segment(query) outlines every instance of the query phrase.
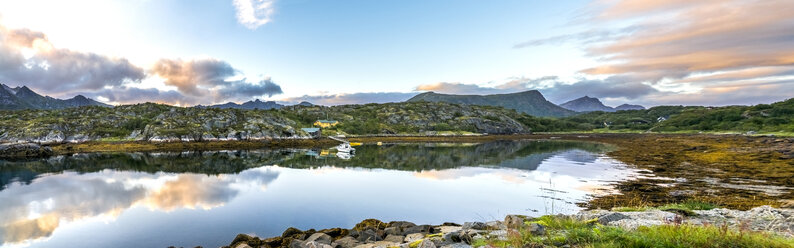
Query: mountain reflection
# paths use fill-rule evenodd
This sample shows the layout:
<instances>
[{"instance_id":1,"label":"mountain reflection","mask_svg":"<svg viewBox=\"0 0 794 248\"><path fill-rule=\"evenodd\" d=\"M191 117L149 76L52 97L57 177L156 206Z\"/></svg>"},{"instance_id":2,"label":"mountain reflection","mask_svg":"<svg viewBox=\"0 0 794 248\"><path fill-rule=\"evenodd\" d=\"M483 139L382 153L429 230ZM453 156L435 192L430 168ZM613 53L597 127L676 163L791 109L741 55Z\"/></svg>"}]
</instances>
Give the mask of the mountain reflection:
<instances>
[{"instance_id":1,"label":"mountain reflection","mask_svg":"<svg viewBox=\"0 0 794 248\"><path fill-rule=\"evenodd\" d=\"M333 156L320 156L328 152L313 150L272 150L160 153L106 153L86 154L20 161L0 161L0 244L21 243L51 236L56 229L65 223L98 218L114 219L127 209L140 206L153 210L167 212L183 209L211 209L225 204L237 197L243 188L264 188L279 177L279 168L266 165L300 169L319 168L334 169L351 168L379 168L392 170L413 171L414 178L453 179L481 174L498 175L503 181L518 182L525 180L520 173L493 170L492 168L514 168L516 172L537 170L540 164L554 156L580 163L589 163L599 158L595 154L609 149L602 144L561 141L500 141L480 144L404 144L377 146L371 145L361 146L351 159L340 159Z\"/></svg>"}]
</instances>

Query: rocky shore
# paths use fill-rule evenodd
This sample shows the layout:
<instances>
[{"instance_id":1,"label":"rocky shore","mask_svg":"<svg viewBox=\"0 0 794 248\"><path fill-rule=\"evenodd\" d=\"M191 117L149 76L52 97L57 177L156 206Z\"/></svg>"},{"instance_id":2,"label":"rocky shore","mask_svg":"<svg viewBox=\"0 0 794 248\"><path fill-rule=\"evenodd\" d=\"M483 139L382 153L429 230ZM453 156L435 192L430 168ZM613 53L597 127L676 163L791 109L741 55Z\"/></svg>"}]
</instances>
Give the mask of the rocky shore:
<instances>
[{"instance_id":1,"label":"rocky shore","mask_svg":"<svg viewBox=\"0 0 794 248\"><path fill-rule=\"evenodd\" d=\"M44 157L53 155L53 150L49 147L43 146L33 143L5 143L0 145L0 159L9 158L19 158L40 157Z\"/></svg>"},{"instance_id":2,"label":"rocky shore","mask_svg":"<svg viewBox=\"0 0 794 248\"><path fill-rule=\"evenodd\" d=\"M292 248L384 248L392 247L409 248L460 248L478 246L478 241L489 240L508 240L509 235L514 235L520 231L535 236L551 236L549 228L537 218L518 215L507 215L503 221L452 223L446 223L439 225L419 225L404 221L394 221L386 223L375 219L367 219L357 224L351 229L335 228L319 230L312 229L303 231L295 228L289 228L280 236L263 239L240 233L226 248L271 248L275 247ZM780 209L767 206L762 206L746 211L725 209L697 210L690 216L680 213L652 210L633 212L620 212L601 210L584 211L570 215L559 215L555 217L566 218L591 224L597 229L600 225L621 228L627 230L634 230L642 226L675 225L708 226L718 226L733 230L763 232L790 238L794 238L794 209Z\"/></svg>"}]
</instances>

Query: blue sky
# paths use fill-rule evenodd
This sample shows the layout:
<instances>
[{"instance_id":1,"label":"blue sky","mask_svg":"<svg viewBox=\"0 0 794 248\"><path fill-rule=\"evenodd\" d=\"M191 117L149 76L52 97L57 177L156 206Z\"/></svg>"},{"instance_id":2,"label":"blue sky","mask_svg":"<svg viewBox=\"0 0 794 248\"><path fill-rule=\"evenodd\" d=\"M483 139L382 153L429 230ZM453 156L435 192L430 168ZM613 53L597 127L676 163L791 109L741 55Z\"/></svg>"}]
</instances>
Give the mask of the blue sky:
<instances>
[{"instance_id":1,"label":"blue sky","mask_svg":"<svg viewBox=\"0 0 794 248\"><path fill-rule=\"evenodd\" d=\"M32 43L8 45L9 57L15 53L28 66L10 65L18 71L0 73L0 82L11 86L27 85L46 94L61 97L82 94L116 104L149 101L186 105L245 101L257 98L287 102L306 100L328 104L397 101L424 90L461 94L506 93L539 88L550 100L558 103L585 95L595 96L612 105L628 102L650 105L669 104L751 104L786 99L787 95L763 93L764 89L774 93L791 87L791 41L786 39L791 33L790 3L783 1L725 1L694 3L683 1L358 1L258 0L189 1L185 0L90 0L64 1L40 0L4 0L0 5L0 20L7 45L20 34L14 30L29 30L25 34L40 33L50 50L41 50ZM767 27L752 44L734 35L747 32L742 27L720 32L701 34L712 23L701 23L716 14L705 9L741 9L759 12L782 8L778 16L757 24ZM76 60L54 55L53 49L67 51L74 57L92 53L101 59L78 63L104 66L72 68ZM741 56L755 56L761 59L708 67L716 60ZM660 17L678 19L690 24L659 29ZM705 43L728 39L723 52L695 42L699 39ZM774 56L754 48L763 46L783 47L783 54ZM747 75L738 80L713 80L724 73ZM676 55L661 59L653 50ZM36 70L29 66L47 64L46 70ZM260 8L258 13L245 11L246 6ZM96 73L96 67L113 69L108 72ZM639 49L630 44L646 44L648 49ZM736 87L757 91L749 95ZM730 92L733 101L720 100ZM662 42L648 38L658 34Z\"/></svg>"}]
</instances>

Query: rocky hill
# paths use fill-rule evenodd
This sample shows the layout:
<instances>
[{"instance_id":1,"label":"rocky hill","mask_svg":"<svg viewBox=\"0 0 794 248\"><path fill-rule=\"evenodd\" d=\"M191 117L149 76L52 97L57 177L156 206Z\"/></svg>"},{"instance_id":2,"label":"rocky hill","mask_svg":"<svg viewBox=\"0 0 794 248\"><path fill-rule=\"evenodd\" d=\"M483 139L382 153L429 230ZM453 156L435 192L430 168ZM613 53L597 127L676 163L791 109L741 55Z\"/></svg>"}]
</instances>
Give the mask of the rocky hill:
<instances>
[{"instance_id":1,"label":"rocky hill","mask_svg":"<svg viewBox=\"0 0 794 248\"><path fill-rule=\"evenodd\" d=\"M59 110L0 111L0 143L23 141L42 143L78 142L99 140L112 141L201 141L224 140L251 140L289 138L309 138L308 134L299 129L303 127L311 127L314 121L327 118L340 121L340 125L323 131L353 134L430 134L450 131L459 132L502 134L525 133L567 127L555 120L538 118L499 107L423 102L398 103L336 106L332 107L295 105L271 110L251 110L191 107L186 108L150 103L111 107L89 106Z\"/></svg>"},{"instance_id":2,"label":"rocky hill","mask_svg":"<svg viewBox=\"0 0 794 248\"><path fill-rule=\"evenodd\" d=\"M410 102L426 101L431 102L444 102L460 104L491 106L498 106L519 111L533 116L548 117L556 117L569 116L575 114L575 112L556 105L546 100L544 96L539 92L535 90L508 94L480 95L459 95L441 94L432 92L428 92L417 95L407 101Z\"/></svg>"},{"instance_id":3,"label":"rocky hill","mask_svg":"<svg viewBox=\"0 0 794 248\"><path fill-rule=\"evenodd\" d=\"M37 93L25 86L12 88L4 84L0 84L0 110L34 109L61 109L84 106L111 106L106 104L78 95L70 99L63 100L37 94Z\"/></svg>"},{"instance_id":4,"label":"rocky hill","mask_svg":"<svg viewBox=\"0 0 794 248\"><path fill-rule=\"evenodd\" d=\"M595 111L612 112L624 110L644 110L645 108L639 105L634 105L624 104L614 108L605 105L597 98L587 96L582 97L559 105L566 109L578 112L591 112Z\"/></svg>"},{"instance_id":5,"label":"rocky hill","mask_svg":"<svg viewBox=\"0 0 794 248\"><path fill-rule=\"evenodd\" d=\"M284 105L279 104L274 101L266 101L264 102L258 99L246 102L242 104L238 104L233 102L229 102L224 104L220 104L208 106L208 107L226 109L232 108L237 109L245 109L249 110L258 109L265 110L274 109L278 109L284 107ZM200 105L196 107L205 107Z\"/></svg>"}]
</instances>

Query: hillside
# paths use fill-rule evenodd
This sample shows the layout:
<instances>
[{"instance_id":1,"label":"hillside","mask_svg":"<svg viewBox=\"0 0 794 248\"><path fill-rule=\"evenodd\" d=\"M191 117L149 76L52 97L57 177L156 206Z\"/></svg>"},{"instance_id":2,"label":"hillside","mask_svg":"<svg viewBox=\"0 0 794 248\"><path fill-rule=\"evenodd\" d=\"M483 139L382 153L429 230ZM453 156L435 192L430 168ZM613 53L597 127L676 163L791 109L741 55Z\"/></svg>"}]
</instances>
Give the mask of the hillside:
<instances>
[{"instance_id":1,"label":"hillside","mask_svg":"<svg viewBox=\"0 0 794 248\"><path fill-rule=\"evenodd\" d=\"M220 104L208 106L206 107L216 108L227 109L231 108L238 109L245 109L250 110L259 109L263 110L274 109L278 109L285 106L272 101L266 101L264 102L258 99L246 102L242 104L238 104L233 102L229 102L224 104ZM205 107L200 105L198 107Z\"/></svg>"},{"instance_id":2,"label":"hillside","mask_svg":"<svg viewBox=\"0 0 794 248\"><path fill-rule=\"evenodd\" d=\"M659 106L644 110L634 110L614 112L592 112L562 119L564 121L589 125L593 128L607 128L613 130L643 130L672 132L673 131L727 131L746 132L750 131L763 132L794 132L794 98L785 101L769 104L762 104L751 106L706 107L694 106Z\"/></svg>"},{"instance_id":3,"label":"hillside","mask_svg":"<svg viewBox=\"0 0 794 248\"><path fill-rule=\"evenodd\" d=\"M573 115L576 112L565 109L546 100L544 96L539 92L535 90L509 94L479 95L459 95L441 94L432 92L428 92L417 95L407 101L410 102L426 101L431 102L444 102L460 104L490 106L498 106L522 112L533 116L548 117L560 117Z\"/></svg>"},{"instance_id":4,"label":"hillside","mask_svg":"<svg viewBox=\"0 0 794 248\"><path fill-rule=\"evenodd\" d=\"M76 142L97 140L124 141L201 141L224 140L251 140L308 137L300 128L311 127L314 120L327 118L338 120L342 124L325 132L356 134L429 134L448 131L499 134L526 133L532 131L560 131L564 128L573 128L559 121L534 117L512 110L496 107L423 102L349 105L329 107L296 105L272 110L249 110L193 107L185 108L151 103L110 107L90 106L57 110L0 111L0 142L27 141L45 143Z\"/></svg>"},{"instance_id":5,"label":"hillside","mask_svg":"<svg viewBox=\"0 0 794 248\"><path fill-rule=\"evenodd\" d=\"M642 106L638 105L623 104L619 106L614 108L609 106L604 105L598 98L589 97L588 95L583 97L569 101L560 105L560 107L570 110L578 112L590 112L597 111L612 112L624 110L642 110L646 109Z\"/></svg>"},{"instance_id":6,"label":"hillside","mask_svg":"<svg viewBox=\"0 0 794 248\"><path fill-rule=\"evenodd\" d=\"M84 106L111 106L85 97L81 95L78 95L70 99L63 100L37 94L37 93L25 86L12 88L4 84L0 84L0 110L36 109L44 109L48 110L55 109L61 109Z\"/></svg>"}]
</instances>

